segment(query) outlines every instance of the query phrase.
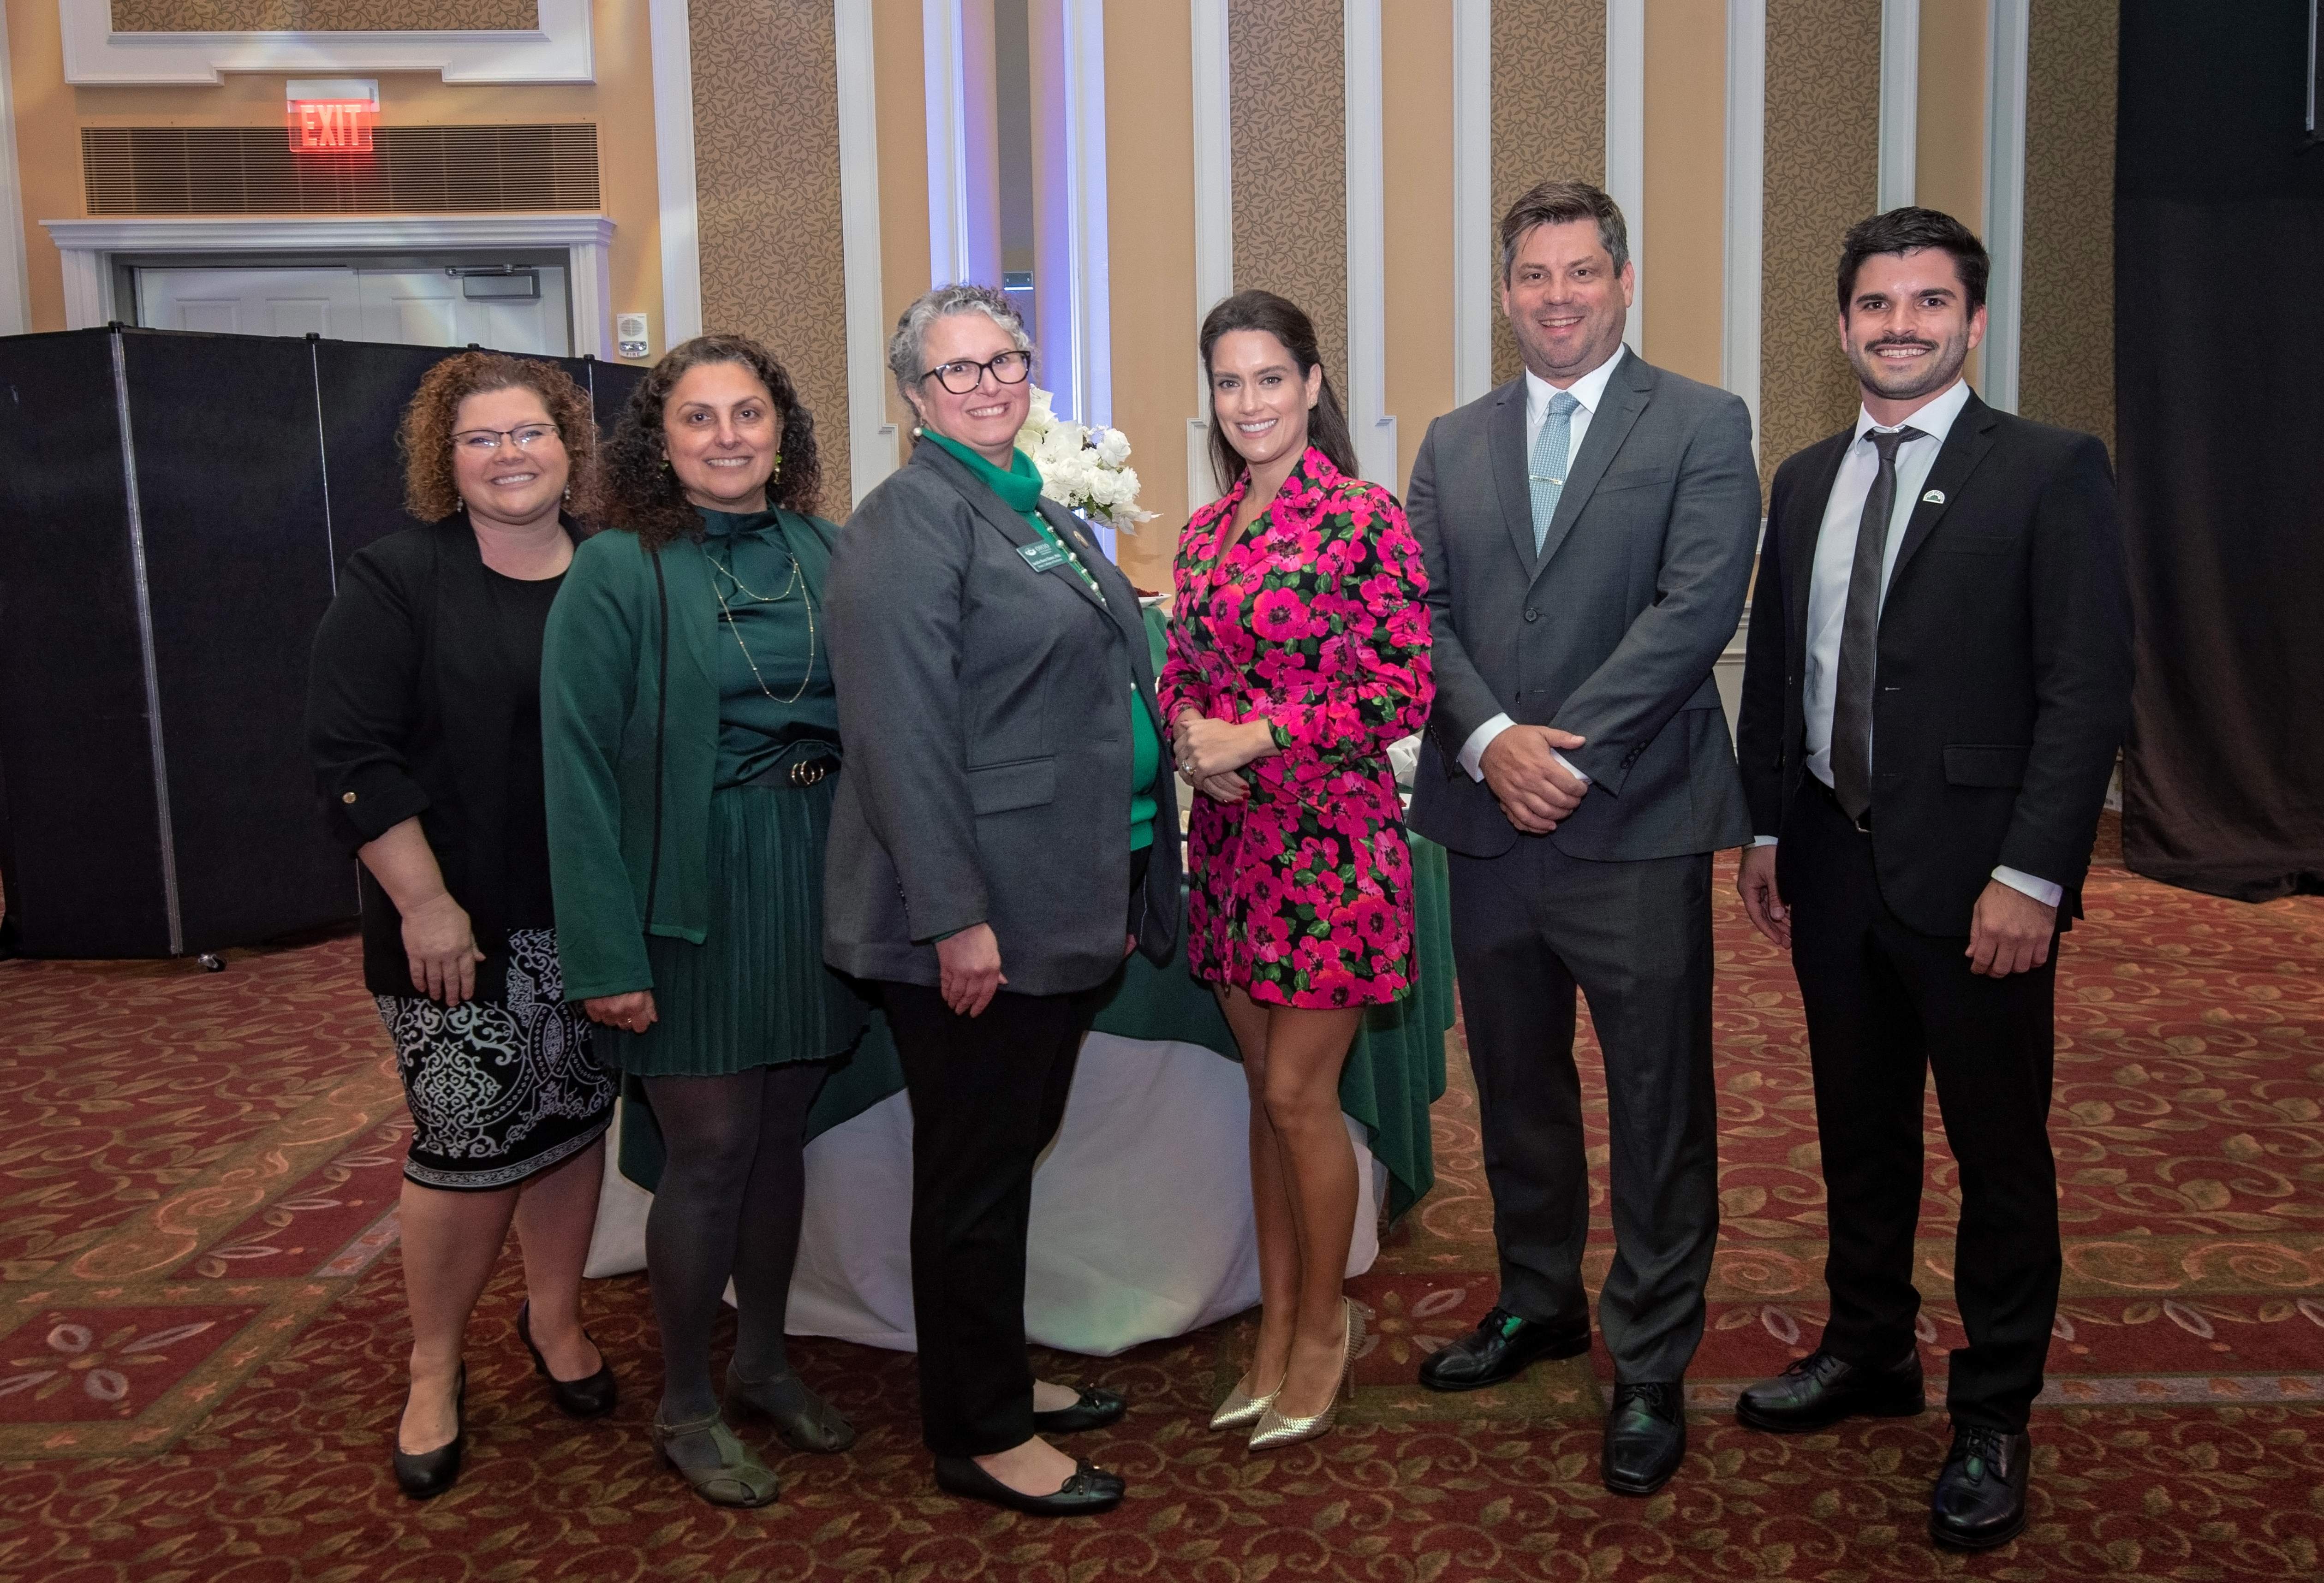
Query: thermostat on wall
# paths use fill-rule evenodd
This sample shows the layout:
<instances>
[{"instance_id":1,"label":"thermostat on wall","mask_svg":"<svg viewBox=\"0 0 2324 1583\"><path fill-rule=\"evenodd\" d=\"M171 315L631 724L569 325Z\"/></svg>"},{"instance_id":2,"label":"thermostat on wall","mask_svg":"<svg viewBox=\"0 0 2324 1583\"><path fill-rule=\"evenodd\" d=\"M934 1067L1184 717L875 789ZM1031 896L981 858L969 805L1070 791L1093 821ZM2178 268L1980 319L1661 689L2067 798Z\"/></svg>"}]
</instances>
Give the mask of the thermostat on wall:
<instances>
[{"instance_id":1,"label":"thermostat on wall","mask_svg":"<svg viewBox=\"0 0 2324 1583\"><path fill-rule=\"evenodd\" d=\"M616 338L619 355L625 358L643 358L649 354L648 319L646 314L622 314L616 318Z\"/></svg>"}]
</instances>

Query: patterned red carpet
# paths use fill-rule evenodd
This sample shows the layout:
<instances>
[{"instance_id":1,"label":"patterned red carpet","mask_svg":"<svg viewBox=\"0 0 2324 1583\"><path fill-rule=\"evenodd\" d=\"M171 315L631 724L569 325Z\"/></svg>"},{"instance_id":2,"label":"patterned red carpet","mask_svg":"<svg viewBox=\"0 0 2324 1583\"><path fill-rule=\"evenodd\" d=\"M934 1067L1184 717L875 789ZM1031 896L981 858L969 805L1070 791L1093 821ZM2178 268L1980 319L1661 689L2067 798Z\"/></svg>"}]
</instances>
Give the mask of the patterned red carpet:
<instances>
[{"instance_id":1,"label":"patterned red carpet","mask_svg":"<svg viewBox=\"0 0 2324 1583\"><path fill-rule=\"evenodd\" d=\"M398 1496L386 1470L404 1343L393 1222L401 1112L387 1051L346 942L238 955L222 976L183 964L0 964L0 1583L720 1579L1374 1580L1992 1578L2273 1578L2324 1574L2324 904L2301 898L2255 908L2171 890L2102 870L2064 960L2055 1134L2068 1236L2065 1295L2037 1437L2034 1522L2024 1539L1985 1559L1935 1553L1923 1538L1926 1492L1946 1441L1941 1413L1790 1440L1744 1432L1724 1413L1735 1386L1805 1349L1820 1325L1822 1200L1797 1000L1784 962L1748 934L1722 889L1719 1002L1725 1219L1685 1470L1652 1501L1610 1497L1594 1477L1604 1355L1471 1397L1435 1397L1410 1384L1420 1356L1469 1324L1491 1297L1489 1217L1465 1070L1435 1114L1439 1183L1356 1289L1377 1318L1352 1415L1328 1439L1266 1459L1201 1427L1234 1367L1238 1325L1059 1372L1121 1388L1137 1404L1127 1423L1079 1447L1129 1476L1134 1500L1110 1518L1048 1526L931 1494L916 1440L911 1360L822 1341L798 1344L801 1367L864 1431L847 1457L782 1457L783 1503L754 1514L711 1511L653 1466L645 1433L656 1364L641 1281L593 1286L591 1328L624 1376L625 1402L611 1422L575 1426L548 1406L513 1338L514 1261L488 1294L471 1343L470 1468L451 1496L421 1508ZM1923 1339L1933 1371L1960 1335L1949 1286L1953 1171L1939 1143L1928 1160Z\"/></svg>"}]
</instances>

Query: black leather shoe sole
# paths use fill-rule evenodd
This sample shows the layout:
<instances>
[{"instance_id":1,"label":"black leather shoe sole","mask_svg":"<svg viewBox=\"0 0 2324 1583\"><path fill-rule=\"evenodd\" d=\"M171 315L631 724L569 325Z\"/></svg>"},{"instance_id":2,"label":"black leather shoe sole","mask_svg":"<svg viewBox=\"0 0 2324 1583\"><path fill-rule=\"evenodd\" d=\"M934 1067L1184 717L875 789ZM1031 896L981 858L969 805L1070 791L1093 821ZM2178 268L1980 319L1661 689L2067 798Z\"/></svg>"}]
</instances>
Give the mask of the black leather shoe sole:
<instances>
[{"instance_id":1,"label":"black leather shoe sole","mask_svg":"<svg viewBox=\"0 0 2324 1583\"><path fill-rule=\"evenodd\" d=\"M935 1459L936 1483L945 1492L1037 1516L1061 1517L1093 1514L1111 1509L1121 1501L1125 1488L1123 1480L1084 1461L1078 1462L1075 1473L1058 1492L1035 1496L1016 1490L989 1475L970 1458L937 1456Z\"/></svg>"},{"instance_id":2,"label":"black leather shoe sole","mask_svg":"<svg viewBox=\"0 0 2324 1583\"><path fill-rule=\"evenodd\" d=\"M1941 1547L1959 1551L1979 1551L1997 1548L2019 1536L2027 1525L2028 1514L2022 1505L2013 1522L2002 1527L1977 1532L1964 1532L1944 1524L1932 1515L1929 1530L1932 1542Z\"/></svg>"},{"instance_id":3,"label":"black leather shoe sole","mask_svg":"<svg viewBox=\"0 0 2324 1583\"><path fill-rule=\"evenodd\" d=\"M1649 1496L1666 1485L1683 1463L1684 1444L1682 1439L1677 1452L1665 1465L1643 1477L1634 1477L1619 1475L1601 1463L1601 1481L1606 1488L1614 1494L1633 1497Z\"/></svg>"},{"instance_id":4,"label":"black leather shoe sole","mask_svg":"<svg viewBox=\"0 0 2324 1583\"><path fill-rule=\"evenodd\" d=\"M1433 1372L1432 1366L1447 1354L1441 1352L1433 1356L1420 1372L1419 1382L1425 1388L1442 1393L1460 1393L1486 1388L1517 1378L1536 1361L1566 1359L1588 1353L1591 1344L1591 1331L1586 1327L1579 1330L1554 1334L1536 1346L1520 1348L1513 1348L1501 1365L1491 1371L1473 1376L1443 1377Z\"/></svg>"},{"instance_id":5,"label":"black leather shoe sole","mask_svg":"<svg viewBox=\"0 0 2324 1583\"><path fill-rule=\"evenodd\" d=\"M1097 1388L1083 1388L1074 1405L1049 1412L1034 1412L1031 1422L1037 1433L1044 1435L1083 1432L1110 1426L1126 1416L1127 1403L1119 1394Z\"/></svg>"},{"instance_id":6,"label":"black leather shoe sole","mask_svg":"<svg viewBox=\"0 0 2324 1583\"><path fill-rule=\"evenodd\" d=\"M1908 1394L1901 1390L1889 1392L1857 1391L1840 1395L1812 1409L1793 1413L1778 1413L1755 1407L1747 1397L1738 1397L1734 1413L1738 1422L1752 1429L1776 1433L1812 1432L1853 1417L1909 1417L1926 1413L1923 1389L1917 1381Z\"/></svg>"}]
</instances>

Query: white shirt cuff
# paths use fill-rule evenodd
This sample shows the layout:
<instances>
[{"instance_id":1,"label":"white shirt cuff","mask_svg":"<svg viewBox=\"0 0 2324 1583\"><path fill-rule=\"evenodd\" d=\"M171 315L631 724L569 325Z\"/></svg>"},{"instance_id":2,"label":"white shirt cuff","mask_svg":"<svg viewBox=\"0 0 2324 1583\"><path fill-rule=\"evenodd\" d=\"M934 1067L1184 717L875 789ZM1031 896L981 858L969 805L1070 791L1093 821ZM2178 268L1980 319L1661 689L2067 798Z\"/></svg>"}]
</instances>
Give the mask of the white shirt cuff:
<instances>
[{"instance_id":1,"label":"white shirt cuff","mask_svg":"<svg viewBox=\"0 0 2324 1583\"><path fill-rule=\"evenodd\" d=\"M1756 835L1752 842L1753 846L1774 846L1778 844L1778 838L1771 835Z\"/></svg>"},{"instance_id":2,"label":"white shirt cuff","mask_svg":"<svg viewBox=\"0 0 2324 1583\"><path fill-rule=\"evenodd\" d=\"M1552 749L1552 756L1561 767L1586 787L1591 784L1591 778L1576 767L1559 750Z\"/></svg>"},{"instance_id":3,"label":"white shirt cuff","mask_svg":"<svg viewBox=\"0 0 2324 1583\"><path fill-rule=\"evenodd\" d=\"M1998 866L1992 872L1993 879L2052 908L2059 907L2062 901L2063 890L2061 885L2006 866Z\"/></svg>"},{"instance_id":4,"label":"white shirt cuff","mask_svg":"<svg viewBox=\"0 0 2324 1583\"><path fill-rule=\"evenodd\" d=\"M1474 731L1458 755L1457 763L1474 781L1482 782L1481 755L1492 741L1516 722L1505 712L1491 717Z\"/></svg>"}]
</instances>

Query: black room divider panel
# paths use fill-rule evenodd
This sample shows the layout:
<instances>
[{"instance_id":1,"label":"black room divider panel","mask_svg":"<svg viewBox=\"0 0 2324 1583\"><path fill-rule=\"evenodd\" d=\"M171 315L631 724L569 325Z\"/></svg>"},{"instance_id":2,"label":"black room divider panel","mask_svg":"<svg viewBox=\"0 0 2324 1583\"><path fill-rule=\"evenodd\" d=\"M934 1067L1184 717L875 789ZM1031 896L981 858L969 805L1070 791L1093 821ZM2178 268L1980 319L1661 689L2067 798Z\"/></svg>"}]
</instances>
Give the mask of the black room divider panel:
<instances>
[{"instance_id":1,"label":"black room divider panel","mask_svg":"<svg viewBox=\"0 0 2324 1583\"><path fill-rule=\"evenodd\" d=\"M357 896L349 862L325 835L304 751L302 716L311 637L347 555L408 523L393 436L402 408L442 349L116 328L0 339L0 867L16 950L38 956L156 956L212 951L354 916ZM641 371L581 358L564 364L593 394L602 422L629 395Z\"/></svg>"}]
</instances>

